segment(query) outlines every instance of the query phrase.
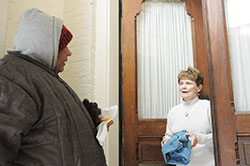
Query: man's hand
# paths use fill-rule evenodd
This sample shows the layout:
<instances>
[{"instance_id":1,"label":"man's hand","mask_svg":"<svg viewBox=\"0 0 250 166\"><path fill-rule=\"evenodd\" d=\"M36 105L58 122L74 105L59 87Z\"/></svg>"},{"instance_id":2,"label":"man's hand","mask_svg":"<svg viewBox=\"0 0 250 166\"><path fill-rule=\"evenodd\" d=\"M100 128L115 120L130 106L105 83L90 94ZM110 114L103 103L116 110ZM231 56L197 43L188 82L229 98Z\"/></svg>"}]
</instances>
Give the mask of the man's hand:
<instances>
[{"instance_id":1,"label":"man's hand","mask_svg":"<svg viewBox=\"0 0 250 166\"><path fill-rule=\"evenodd\" d=\"M101 109L99 108L97 103L93 102L89 102L89 100L88 99L84 99L82 103L83 103L83 104L86 108L92 119L95 124L96 128L98 126L101 121L99 120L98 116L102 115L101 114Z\"/></svg>"}]
</instances>

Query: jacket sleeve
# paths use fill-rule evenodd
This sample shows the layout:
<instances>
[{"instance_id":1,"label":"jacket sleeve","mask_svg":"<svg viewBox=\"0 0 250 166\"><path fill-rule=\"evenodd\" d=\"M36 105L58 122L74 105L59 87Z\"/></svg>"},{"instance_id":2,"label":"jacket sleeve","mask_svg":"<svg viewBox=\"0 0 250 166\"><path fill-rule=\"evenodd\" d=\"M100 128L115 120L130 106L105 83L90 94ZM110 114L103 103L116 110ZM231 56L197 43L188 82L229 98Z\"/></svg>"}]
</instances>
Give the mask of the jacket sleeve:
<instances>
[{"instance_id":1,"label":"jacket sleeve","mask_svg":"<svg viewBox=\"0 0 250 166\"><path fill-rule=\"evenodd\" d=\"M7 165L13 162L21 146L21 137L28 134L30 130L38 118L37 107L36 109L36 104L32 98L28 95L24 89L2 77L0 77L0 157L0 165Z\"/></svg>"}]
</instances>

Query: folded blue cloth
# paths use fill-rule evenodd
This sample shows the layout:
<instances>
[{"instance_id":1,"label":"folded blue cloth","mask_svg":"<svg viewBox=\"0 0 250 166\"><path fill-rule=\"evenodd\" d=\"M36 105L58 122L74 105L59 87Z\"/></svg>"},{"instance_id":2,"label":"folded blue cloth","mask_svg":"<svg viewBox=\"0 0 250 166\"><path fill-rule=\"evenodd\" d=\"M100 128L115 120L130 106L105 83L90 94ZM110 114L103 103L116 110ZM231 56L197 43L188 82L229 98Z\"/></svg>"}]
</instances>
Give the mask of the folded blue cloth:
<instances>
[{"instance_id":1,"label":"folded blue cloth","mask_svg":"<svg viewBox=\"0 0 250 166\"><path fill-rule=\"evenodd\" d=\"M182 131L175 133L173 137L166 143L163 145L162 149L162 153L164 157L164 159L167 164L180 165L187 165L190 161L191 145L191 141L189 140L187 135L184 134L188 131L184 130L182 130Z\"/></svg>"}]
</instances>

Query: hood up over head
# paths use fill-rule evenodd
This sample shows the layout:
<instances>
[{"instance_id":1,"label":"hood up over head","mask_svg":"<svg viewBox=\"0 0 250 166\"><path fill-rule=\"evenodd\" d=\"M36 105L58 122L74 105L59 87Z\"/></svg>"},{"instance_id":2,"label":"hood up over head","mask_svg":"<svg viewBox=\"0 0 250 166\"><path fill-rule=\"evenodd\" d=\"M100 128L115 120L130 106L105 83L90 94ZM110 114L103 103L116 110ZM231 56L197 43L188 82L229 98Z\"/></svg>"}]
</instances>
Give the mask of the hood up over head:
<instances>
[{"instance_id":1,"label":"hood up over head","mask_svg":"<svg viewBox=\"0 0 250 166\"><path fill-rule=\"evenodd\" d=\"M30 9L25 11L20 21L19 22L17 34L14 40L14 50L20 52L25 55L26 55L39 62L46 66L52 70L54 70L58 56L59 44L60 37L63 23L62 19L51 16L37 9Z\"/></svg>"}]
</instances>

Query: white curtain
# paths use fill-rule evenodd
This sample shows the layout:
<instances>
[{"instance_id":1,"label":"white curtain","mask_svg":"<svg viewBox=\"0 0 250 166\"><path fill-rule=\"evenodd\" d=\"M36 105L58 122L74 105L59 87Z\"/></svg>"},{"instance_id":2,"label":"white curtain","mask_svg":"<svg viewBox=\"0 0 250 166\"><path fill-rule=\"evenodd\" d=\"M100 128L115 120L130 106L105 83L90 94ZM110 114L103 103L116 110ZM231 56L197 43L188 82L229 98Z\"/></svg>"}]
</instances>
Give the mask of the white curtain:
<instances>
[{"instance_id":1,"label":"white curtain","mask_svg":"<svg viewBox=\"0 0 250 166\"><path fill-rule=\"evenodd\" d=\"M250 67L250 19L249 17L250 13L249 9L250 1L248 0L226 0L225 5L227 22L228 40L230 56L231 72L233 89L234 97L235 111L250 111L250 85L249 87L250 79L249 75Z\"/></svg>"},{"instance_id":2,"label":"white curtain","mask_svg":"<svg viewBox=\"0 0 250 166\"><path fill-rule=\"evenodd\" d=\"M191 31L191 18L187 14L184 2L178 3L168 2L168 0L155 0L153 1L145 1L142 6L142 9L136 20L137 28L137 70L138 104L138 114L139 118L166 118L170 108L180 103L181 99L179 92L177 76L180 71L187 68L189 66L193 66L192 36Z\"/></svg>"}]
</instances>

